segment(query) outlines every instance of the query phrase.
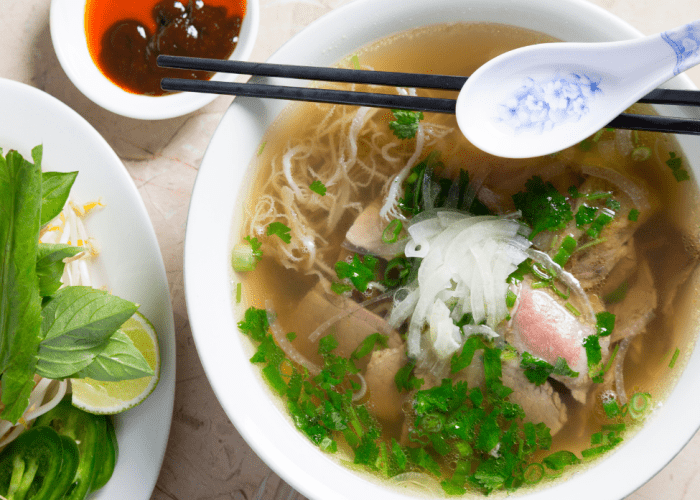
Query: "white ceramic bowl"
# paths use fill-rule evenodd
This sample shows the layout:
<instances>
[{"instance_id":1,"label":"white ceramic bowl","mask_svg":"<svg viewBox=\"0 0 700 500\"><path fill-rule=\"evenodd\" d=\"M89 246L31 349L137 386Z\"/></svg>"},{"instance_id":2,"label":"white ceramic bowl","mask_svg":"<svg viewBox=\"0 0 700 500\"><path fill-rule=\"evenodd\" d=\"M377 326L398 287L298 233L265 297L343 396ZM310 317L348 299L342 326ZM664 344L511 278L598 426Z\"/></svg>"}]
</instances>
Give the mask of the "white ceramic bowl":
<instances>
[{"instance_id":1,"label":"white ceramic bowl","mask_svg":"<svg viewBox=\"0 0 700 500\"><path fill-rule=\"evenodd\" d=\"M309 498L321 500L348 499L405 499L407 494L385 487L340 465L320 451L295 429L284 409L274 399L256 367L249 362L249 342L236 330L241 311L233 304L228 272L232 231L237 234L244 198L253 173L247 169L259 146L262 135L286 104L282 102L238 97L225 114L211 142L199 170L190 207L185 246L184 273L188 311L197 348L205 370L221 404L240 433L265 462L286 481ZM329 66L354 52L357 48L396 32L427 25L458 21L490 21L514 25L540 31L566 41L615 41L642 36L639 31L602 9L580 0L404 0L399 4L391 0L359 0L334 11L303 30L272 56L269 62ZM546 489L521 496L541 500L619 500L635 490L665 466L691 438L700 425L700 350L695 348L681 377L661 408L649 418L644 428L596 465ZM700 140L690 137L678 137L697 179L700 174ZM666 87L695 88L683 75L668 83ZM666 111L681 116L693 112L678 108ZM264 83L290 83L277 79L260 79Z\"/></svg>"},{"instance_id":2,"label":"white ceramic bowl","mask_svg":"<svg viewBox=\"0 0 700 500\"><path fill-rule=\"evenodd\" d=\"M100 106L110 111L129 118L156 120L181 116L201 108L216 98L215 94L178 93L156 97L129 93L114 84L99 70L93 61L88 50L85 28L85 12L86 0L52 0L50 12L50 29L53 45L60 63L73 84L86 96ZM242 23L238 42L230 59L247 60L251 54L257 35L259 24L259 0L247 0L247 11ZM212 80L232 81L236 75L218 73L213 76Z\"/></svg>"}]
</instances>

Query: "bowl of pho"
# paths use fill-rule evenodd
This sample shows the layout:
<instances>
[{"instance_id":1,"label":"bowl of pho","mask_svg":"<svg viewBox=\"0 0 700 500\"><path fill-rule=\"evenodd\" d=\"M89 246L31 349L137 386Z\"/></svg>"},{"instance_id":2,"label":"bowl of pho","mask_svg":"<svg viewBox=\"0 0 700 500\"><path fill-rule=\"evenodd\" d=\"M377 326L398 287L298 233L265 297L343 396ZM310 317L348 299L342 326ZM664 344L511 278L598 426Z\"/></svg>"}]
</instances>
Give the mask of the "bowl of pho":
<instances>
[{"instance_id":1,"label":"bowl of pho","mask_svg":"<svg viewBox=\"0 0 700 500\"><path fill-rule=\"evenodd\" d=\"M544 157L517 160L492 157L468 144L452 116L381 109L237 98L224 116L205 155L192 196L185 246L186 295L193 333L204 368L224 410L254 451L291 486L313 499L514 496L520 498L624 498L663 468L700 427L700 354L696 349L699 238L697 139L606 128L569 149ZM390 0L359 0L332 12L291 39L269 62L467 76L488 60L506 51L535 43L616 41L642 36L637 30L603 10L579 0L533 3L528 0L406 0L399 9ZM420 89L370 88L357 85L358 90L455 98L454 94ZM671 88L694 88L682 75L665 84ZM629 112L656 113L653 107L636 105ZM290 84L282 79L260 78L261 83ZM346 90L350 85L322 84Z\"/></svg>"}]
</instances>

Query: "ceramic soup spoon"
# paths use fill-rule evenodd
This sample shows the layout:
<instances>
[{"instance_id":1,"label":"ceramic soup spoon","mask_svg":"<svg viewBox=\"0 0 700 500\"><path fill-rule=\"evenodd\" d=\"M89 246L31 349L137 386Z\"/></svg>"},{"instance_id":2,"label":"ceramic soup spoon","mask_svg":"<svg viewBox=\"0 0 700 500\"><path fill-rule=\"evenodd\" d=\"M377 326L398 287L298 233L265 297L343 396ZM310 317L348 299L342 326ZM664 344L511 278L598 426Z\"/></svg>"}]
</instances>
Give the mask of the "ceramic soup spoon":
<instances>
[{"instance_id":1,"label":"ceramic soup spoon","mask_svg":"<svg viewBox=\"0 0 700 500\"><path fill-rule=\"evenodd\" d=\"M559 151L577 143L599 130L648 92L676 75L700 63L700 20L672 30L635 40L603 43L551 43L524 47L500 55L482 66L468 78L457 99L456 114L459 127L469 141L482 150L501 157L522 158L541 156Z\"/></svg>"}]
</instances>

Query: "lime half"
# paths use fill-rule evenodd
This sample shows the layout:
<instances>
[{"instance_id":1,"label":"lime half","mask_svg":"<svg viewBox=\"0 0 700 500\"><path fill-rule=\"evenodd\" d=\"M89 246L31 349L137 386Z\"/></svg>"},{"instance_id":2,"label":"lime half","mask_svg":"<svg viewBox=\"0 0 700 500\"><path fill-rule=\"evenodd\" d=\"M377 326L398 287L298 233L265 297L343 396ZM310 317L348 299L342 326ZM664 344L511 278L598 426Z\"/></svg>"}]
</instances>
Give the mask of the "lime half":
<instances>
[{"instance_id":1,"label":"lime half","mask_svg":"<svg viewBox=\"0 0 700 500\"><path fill-rule=\"evenodd\" d=\"M114 414L122 412L136 406L146 399L154 390L159 380L160 372L160 356L158 340L155 329L148 319L137 311L133 316L122 325L121 329L132 341L136 347L143 355L153 370L155 375L136 379L111 382L94 380L89 378L71 379L72 391L72 404L77 407L87 412L95 414Z\"/></svg>"}]
</instances>

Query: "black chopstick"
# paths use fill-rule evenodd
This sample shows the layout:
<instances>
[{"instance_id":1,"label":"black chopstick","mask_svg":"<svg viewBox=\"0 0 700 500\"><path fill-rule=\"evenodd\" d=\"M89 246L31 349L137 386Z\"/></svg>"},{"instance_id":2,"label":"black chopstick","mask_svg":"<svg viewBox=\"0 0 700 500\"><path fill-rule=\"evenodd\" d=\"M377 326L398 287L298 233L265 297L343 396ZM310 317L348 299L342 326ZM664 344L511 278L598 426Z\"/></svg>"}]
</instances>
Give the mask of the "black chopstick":
<instances>
[{"instance_id":1,"label":"black chopstick","mask_svg":"<svg viewBox=\"0 0 700 500\"><path fill-rule=\"evenodd\" d=\"M205 93L301 101L327 103L397 109L454 114L456 101L452 99L447 99L397 95L393 94L383 94L325 89L228 82L201 80L162 78L161 83L162 90Z\"/></svg>"},{"instance_id":2,"label":"black chopstick","mask_svg":"<svg viewBox=\"0 0 700 500\"><path fill-rule=\"evenodd\" d=\"M377 85L445 90L460 90L468 77L436 74L423 74L377 71L275 64L241 61L159 55L156 63L162 67L251 75L322 81L368 84ZM691 90L655 89L639 100L640 103L700 106L700 92Z\"/></svg>"}]
</instances>

